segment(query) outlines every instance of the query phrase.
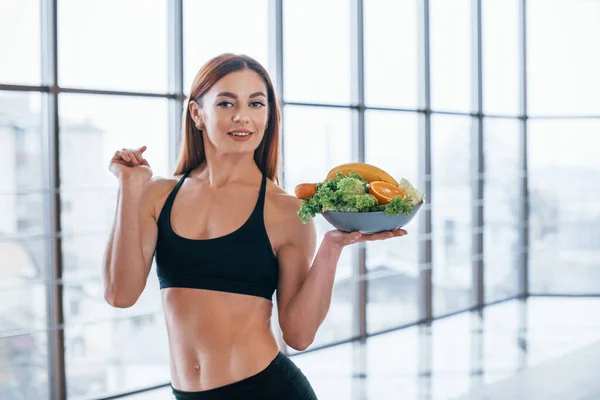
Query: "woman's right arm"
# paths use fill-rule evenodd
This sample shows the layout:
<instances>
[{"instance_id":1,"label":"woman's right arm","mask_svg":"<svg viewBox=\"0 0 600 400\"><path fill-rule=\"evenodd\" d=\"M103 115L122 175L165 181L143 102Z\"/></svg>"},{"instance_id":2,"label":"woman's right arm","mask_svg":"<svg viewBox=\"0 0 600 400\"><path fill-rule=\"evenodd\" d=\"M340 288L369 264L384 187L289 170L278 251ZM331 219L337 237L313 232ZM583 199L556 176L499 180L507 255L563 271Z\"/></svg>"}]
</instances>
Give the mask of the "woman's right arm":
<instances>
[{"instance_id":1,"label":"woman's right arm","mask_svg":"<svg viewBox=\"0 0 600 400\"><path fill-rule=\"evenodd\" d=\"M144 289L150 270L157 237L157 229L154 210L154 200L156 196L158 181L151 179L152 173L147 162L140 154L146 149L143 147L137 150L124 150L116 153L111 162L110 170L120 179L115 217L104 255L104 298L112 306L122 308L131 307L137 301Z\"/></svg>"}]
</instances>

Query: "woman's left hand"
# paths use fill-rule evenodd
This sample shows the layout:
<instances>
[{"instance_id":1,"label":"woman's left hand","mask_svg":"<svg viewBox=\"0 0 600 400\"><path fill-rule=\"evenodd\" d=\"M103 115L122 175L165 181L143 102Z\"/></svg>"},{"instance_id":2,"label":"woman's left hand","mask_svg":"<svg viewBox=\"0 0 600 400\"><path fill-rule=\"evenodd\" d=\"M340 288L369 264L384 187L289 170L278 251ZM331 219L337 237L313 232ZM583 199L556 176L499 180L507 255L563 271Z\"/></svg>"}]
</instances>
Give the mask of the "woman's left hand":
<instances>
[{"instance_id":1,"label":"woman's left hand","mask_svg":"<svg viewBox=\"0 0 600 400\"><path fill-rule=\"evenodd\" d=\"M368 241L385 240L406 235L407 231L403 229L372 234L362 234L359 232L352 232L348 233L336 229L331 231L327 232L325 236L333 246L344 247L356 243Z\"/></svg>"}]
</instances>

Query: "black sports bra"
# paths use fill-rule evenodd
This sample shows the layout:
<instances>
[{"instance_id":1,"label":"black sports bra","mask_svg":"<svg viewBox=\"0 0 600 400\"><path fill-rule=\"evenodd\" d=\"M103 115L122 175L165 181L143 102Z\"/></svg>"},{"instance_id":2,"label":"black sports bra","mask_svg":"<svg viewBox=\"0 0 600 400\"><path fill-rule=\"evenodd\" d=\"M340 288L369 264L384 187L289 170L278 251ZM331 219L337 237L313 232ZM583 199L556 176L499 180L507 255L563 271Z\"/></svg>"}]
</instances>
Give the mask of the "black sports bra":
<instances>
[{"instance_id":1,"label":"black sports bra","mask_svg":"<svg viewBox=\"0 0 600 400\"><path fill-rule=\"evenodd\" d=\"M189 172L186 172L168 196L157 221L158 234L155 252L157 268L157 274L161 288L176 287L204 289L257 296L271 300L277 287L279 270L277 259L273 252L264 224L264 206L266 187L266 178L263 174L258 200L251 215L241 228L229 234L217 238L195 240L182 237L174 232L170 220L173 203L177 193Z\"/></svg>"}]
</instances>

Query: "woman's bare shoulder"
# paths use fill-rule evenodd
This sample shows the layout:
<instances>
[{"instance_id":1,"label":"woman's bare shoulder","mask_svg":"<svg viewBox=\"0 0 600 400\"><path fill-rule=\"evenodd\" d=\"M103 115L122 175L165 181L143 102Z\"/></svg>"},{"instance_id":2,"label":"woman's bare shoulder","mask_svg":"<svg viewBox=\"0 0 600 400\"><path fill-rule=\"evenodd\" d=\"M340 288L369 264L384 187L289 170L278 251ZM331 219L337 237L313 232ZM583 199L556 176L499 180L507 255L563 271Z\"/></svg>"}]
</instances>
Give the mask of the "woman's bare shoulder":
<instances>
[{"instance_id":1,"label":"woman's bare shoulder","mask_svg":"<svg viewBox=\"0 0 600 400\"><path fill-rule=\"evenodd\" d=\"M300 199L293 195L289 193L283 188L270 180L267 180L268 184L267 185L266 195L267 201L273 205L275 210L283 215L289 215L291 210L294 210L293 215L295 212L302 204Z\"/></svg>"},{"instance_id":2,"label":"woman's bare shoulder","mask_svg":"<svg viewBox=\"0 0 600 400\"><path fill-rule=\"evenodd\" d=\"M146 203L151 207L153 215L157 218L169 194L175 187L182 176L163 177L161 176L155 176L146 183L144 190L144 196L146 199Z\"/></svg>"},{"instance_id":3,"label":"woman's bare shoulder","mask_svg":"<svg viewBox=\"0 0 600 400\"><path fill-rule=\"evenodd\" d=\"M171 191L175 187L181 176L164 177L162 176L153 176L146 184L145 190L150 193L157 195L162 192L167 191Z\"/></svg>"},{"instance_id":4,"label":"woman's bare shoulder","mask_svg":"<svg viewBox=\"0 0 600 400\"><path fill-rule=\"evenodd\" d=\"M270 185L267 186L267 204L271 206L266 209L266 219L271 222L277 243L277 249L290 244L302 246L307 243L311 243L315 240L316 226L313 219L309 220L308 223L303 223L299 217L298 212L302 204L302 200L298 199L295 195L289 193L279 186L269 181Z\"/></svg>"},{"instance_id":5,"label":"woman's bare shoulder","mask_svg":"<svg viewBox=\"0 0 600 400\"><path fill-rule=\"evenodd\" d=\"M310 231L312 228L312 223L308 224L303 224L297 213L302 205L302 200L298 199L295 195L288 193L285 189L268 180L269 184L267 187L267 202L271 205L271 209L277 221L278 221L284 226L286 231L297 233L299 231Z\"/></svg>"}]
</instances>

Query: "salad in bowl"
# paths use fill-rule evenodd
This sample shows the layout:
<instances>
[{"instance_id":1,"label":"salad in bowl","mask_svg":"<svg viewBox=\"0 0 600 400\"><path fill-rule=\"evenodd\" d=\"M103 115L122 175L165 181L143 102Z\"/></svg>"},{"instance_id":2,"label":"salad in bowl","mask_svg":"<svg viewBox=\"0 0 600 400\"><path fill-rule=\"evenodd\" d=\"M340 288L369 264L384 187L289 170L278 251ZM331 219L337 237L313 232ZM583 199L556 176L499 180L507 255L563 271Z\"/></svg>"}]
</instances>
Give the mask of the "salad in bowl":
<instances>
[{"instance_id":1,"label":"salad in bowl","mask_svg":"<svg viewBox=\"0 0 600 400\"><path fill-rule=\"evenodd\" d=\"M424 203L425 194L414 188L410 182L403 178L398 182L386 172L372 165L364 163L350 163L338 166L332 169L323 182L315 183L304 183L295 187L295 195L302 200L302 204L297 214L304 224L320 213L331 225L340 230L346 232L358 231L364 234L392 231L401 228L410 222Z\"/></svg>"}]
</instances>

